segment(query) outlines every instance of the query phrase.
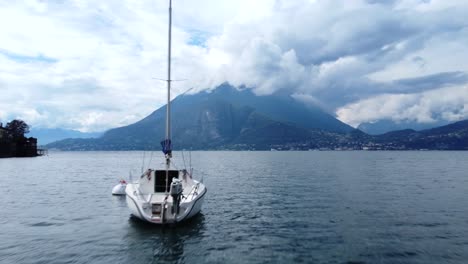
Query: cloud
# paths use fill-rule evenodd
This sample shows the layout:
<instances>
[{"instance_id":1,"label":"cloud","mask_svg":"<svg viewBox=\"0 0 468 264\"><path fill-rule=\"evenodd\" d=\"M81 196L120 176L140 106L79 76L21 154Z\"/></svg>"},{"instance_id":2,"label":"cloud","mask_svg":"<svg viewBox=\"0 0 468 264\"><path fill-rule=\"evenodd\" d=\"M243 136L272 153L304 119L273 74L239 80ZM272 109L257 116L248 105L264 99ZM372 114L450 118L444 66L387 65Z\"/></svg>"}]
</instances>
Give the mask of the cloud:
<instances>
[{"instance_id":1,"label":"cloud","mask_svg":"<svg viewBox=\"0 0 468 264\"><path fill-rule=\"evenodd\" d=\"M337 114L339 119L353 126L356 126L363 122L374 122L378 120L385 119L393 120L398 122L405 121L421 123L435 123L439 120L444 120L453 122L468 118L468 86L456 86L454 87L448 87L416 94L386 94L380 95L349 104L338 109Z\"/></svg>"},{"instance_id":2,"label":"cloud","mask_svg":"<svg viewBox=\"0 0 468 264\"><path fill-rule=\"evenodd\" d=\"M1 107L2 119L22 118L33 125L47 127L59 126L83 130L100 130L119 125L124 125L120 120L125 120L125 116L132 115L137 119L150 112L158 103L154 100L165 93L155 88L163 86L151 79L155 74L150 69L166 69L158 65L158 54L150 51L161 49L167 50L165 45L148 37L139 30L148 30L151 24L158 24L158 17L135 6L129 9L103 2L97 5L82 1L58 2L30 1L26 3L2 4L0 11L0 17L2 28L0 50ZM132 27L136 15L141 26ZM160 39L166 36L161 29ZM36 116L27 113L42 113ZM101 120L100 124L91 120Z\"/></svg>"},{"instance_id":3,"label":"cloud","mask_svg":"<svg viewBox=\"0 0 468 264\"><path fill-rule=\"evenodd\" d=\"M409 92L426 91L431 89L468 83L468 74L464 72L458 71L456 72L444 72L420 77L410 78L397 80L393 83L397 86L401 86L400 87L401 92Z\"/></svg>"},{"instance_id":4,"label":"cloud","mask_svg":"<svg viewBox=\"0 0 468 264\"><path fill-rule=\"evenodd\" d=\"M346 1L299 1L295 4L281 5L285 1L278 1L275 9L258 24L230 24L220 36L213 38L208 43L209 48L223 50L229 60L223 72L230 73L223 78L233 84L250 86L259 94L272 93L282 89L292 91L297 95L311 99L306 101L321 105L331 112L356 102L365 103L368 98L391 96L394 101L402 100L400 104L394 103L398 107L411 107L404 102L410 98L419 98L429 91L444 92L442 88L462 85L467 83L468 64L465 59L468 55L468 49L464 44L467 40L467 22L464 15L468 10L468 5L462 1L453 1L449 4L439 1ZM430 119L415 115L422 113L415 111L406 114L414 113L413 120L424 123ZM446 119L449 117L435 113L427 113L426 117ZM287 64L283 61L288 53L292 59ZM428 101L434 98L425 96ZM389 118L383 114L380 118Z\"/></svg>"},{"instance_id":5,"label":"cloud","mask_svg":"<svg viewBox=\"0 0 468 264\"><path fill-rule=\"evenodd\" d=\"M468 10L468 2L460 0L446 1L396 0L392 1L350 0L261 0L257 1L237 0L202 0L198 1L178 0L173 2L174 8L173 49L173 78L188 81L174 83L174 96L192 88L192 92L215 87L224 82L250 87L259 95L286 91L307 102L319 105L349 122L383 118L388 118L387 112L405 113L406 117L425 123L421 110L405 111L424 98L429 101L437 100L467 83L468 62L468 22L465 17ZM32 1L0 2L0 120L22 118L34 126L47 127L59 126L84 131L98 131L135 122L165 103L165 84L152 78L164 78L166 74L167 32L167 1L93 1L83 0L61 1ZM382 111L380 116L366 114L367 118L351 118L391 97L393 111ZM455 120L466 111L446 111L440 107L425 107L429 111L442 111L427 113L426 117Z\"/></svg>"}]
</instances>

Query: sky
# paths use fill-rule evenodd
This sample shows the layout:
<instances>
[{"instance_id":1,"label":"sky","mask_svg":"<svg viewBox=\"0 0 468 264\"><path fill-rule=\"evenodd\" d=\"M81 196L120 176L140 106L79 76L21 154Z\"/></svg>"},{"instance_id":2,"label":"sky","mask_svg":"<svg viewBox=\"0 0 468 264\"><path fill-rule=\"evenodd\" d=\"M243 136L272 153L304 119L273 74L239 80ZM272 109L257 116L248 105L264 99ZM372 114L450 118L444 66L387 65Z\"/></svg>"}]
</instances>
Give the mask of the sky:
<instances>
[{"instance_id":1,"label":"sky","mask_svg":"<svg viewBox=\"0 0 468 264\"><path fill-rule=\"evenodd\" d=\"M353 126L385 119L402 122L432 123L468 119L468 6L465 0L218 0L173 0L173 78L185 81L174 82L173 97L192 88L191 93L214 88L226 81L235 86L247 86L260 96L285 91L303 103L318 105L341 120ZM89 132L101 131L137 122L165 103L166 84L158 80L167 76L167 15L168 0L34 0L14 1L0 0L0 121L5 122L15 118L23 119L34 128L63 128Z\"/></svg>"}]
</instances>

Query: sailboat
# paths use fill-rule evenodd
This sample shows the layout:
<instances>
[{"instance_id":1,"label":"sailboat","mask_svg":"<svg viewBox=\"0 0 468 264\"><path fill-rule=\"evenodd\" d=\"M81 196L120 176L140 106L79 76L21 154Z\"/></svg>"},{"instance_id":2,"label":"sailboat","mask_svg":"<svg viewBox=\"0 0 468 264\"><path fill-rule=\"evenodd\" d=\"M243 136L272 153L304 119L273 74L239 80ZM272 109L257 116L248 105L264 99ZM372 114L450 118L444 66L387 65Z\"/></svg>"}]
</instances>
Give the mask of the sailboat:
<instances>
[{"instance_id":1,"label":"sailboat","mask_svg":"<svg viewBox=\"0 0 468 264\"><path fill-rule=\"evenodd\" d=\"M168 43L168 68L167 89L166 124L165 139L161 142L162 150L165 159L164 168L154 169L149 168L141 175L137 181L127 184L125 191L127 204L133 215L141 220L156 224L173 224L181 222L190 218L196 215L201 211L203 200L207 190L204 184L192 178L193 169L177 169L171 161L172 157L171 124L171 102L170 98L171 82L171 42L172 12L172 0L169 0L169 20Z\"/></svg>"}]
</instances>

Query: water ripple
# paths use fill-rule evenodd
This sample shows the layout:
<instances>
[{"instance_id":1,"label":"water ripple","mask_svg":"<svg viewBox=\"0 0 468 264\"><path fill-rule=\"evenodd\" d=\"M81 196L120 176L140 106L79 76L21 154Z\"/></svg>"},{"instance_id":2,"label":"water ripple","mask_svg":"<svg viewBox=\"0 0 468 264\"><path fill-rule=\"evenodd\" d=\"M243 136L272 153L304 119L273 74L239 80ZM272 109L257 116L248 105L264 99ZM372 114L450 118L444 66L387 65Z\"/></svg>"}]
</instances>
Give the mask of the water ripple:
<instances>
[{"instance_id":1,"label":"water ripple","mask_svg":"<svg viewBox=\"0 0 468 264\"><path fill-rule=\"evenodd\" d=\"M197 176L204 172L204 179L209 191L201 214L182 226L168 226L163 228L143 222L130 216L124 197L114 197L109 192L118 180L127 176L129 170L139 171L143 156L141 152L51 152L48 157L32 159L0 159L0 187L3 199L0 211L0 263L349 263L466 263L468 238L468 179L467 152L192 152L192 162L196 167ZM34 177L17 177L25 168L34 172ZM182 164L179 155L175 152L176 164Z\"/></svg>"}]
</instances>

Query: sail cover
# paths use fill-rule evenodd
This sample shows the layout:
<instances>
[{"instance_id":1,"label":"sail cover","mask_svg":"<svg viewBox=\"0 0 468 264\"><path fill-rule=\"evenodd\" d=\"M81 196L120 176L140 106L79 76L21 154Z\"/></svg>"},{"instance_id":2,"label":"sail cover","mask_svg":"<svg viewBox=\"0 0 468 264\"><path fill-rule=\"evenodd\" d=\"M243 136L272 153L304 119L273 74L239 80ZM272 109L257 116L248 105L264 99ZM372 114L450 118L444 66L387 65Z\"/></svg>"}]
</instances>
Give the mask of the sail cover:
<instances>
[{"instance_id":1,"label":"sail cover","mask_svg":"<svg viewBox=\"0 0 468 264\"><path fill-rule=\"evenodd\" d=\"M160 142L162 147L162 151L165 155L173 153L172 152L172 148L171 141L170 139L166 139Z\"/></svg>"}]
</instances>

